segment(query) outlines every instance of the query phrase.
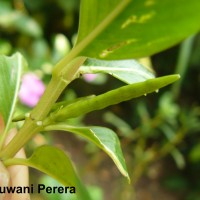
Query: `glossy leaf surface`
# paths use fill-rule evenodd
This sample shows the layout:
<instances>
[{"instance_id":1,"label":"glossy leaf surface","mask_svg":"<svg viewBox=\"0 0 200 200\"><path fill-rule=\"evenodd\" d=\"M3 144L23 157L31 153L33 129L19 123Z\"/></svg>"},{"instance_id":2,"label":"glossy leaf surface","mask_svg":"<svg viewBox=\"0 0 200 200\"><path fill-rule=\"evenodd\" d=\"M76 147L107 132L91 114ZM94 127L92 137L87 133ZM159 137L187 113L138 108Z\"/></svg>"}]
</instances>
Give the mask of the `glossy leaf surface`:
<instances>
[{"instance_id":1,"label":"glossy leaf surface","mask_svg":"<svg viewBox=\"0 0 200 200\"><path fill-rule=\"evenodd\" d=\"M177 0L175 1L169 0L102 0L82 0L81 3L80 18L79 31L77 43L82 45L83 49L80 54L89 57L107 59L124 59L148 56L167 48L177 43L191 34L196 32L200 29L200 25L199 21L200 17L200 5L199 0L191 0L188 4L188 0Z\"/></svg>"},{"instance_id":2,"label":"glossy leaf surface","mask_svg":"<svg viewBox=\"0 0 200 200\"><path fill-rule=\"evenodd\" d=\"M20 84L20 80L22 71L23 69L27 64L21 54L17 53L10 57L9 57L1 55L0 58L0 115L2 115L5 126L6 124L7 129L11 121L11 118L13 114Z\"/></svg>"},{"instance_id":3,"label":"glossy leaf surface","mask_svg":"<svg viewBox=\"0 0 200 200\"><path fill-rule=\"evenodd\" d=\"M69 157L61 150L55 147L47 145L45 145L36 149L30 158L26 159L16 158L6 160L5 163L6 166L15 165L25 165L36 169L52 177L58 181L65 186L74 187L76 187L76 191L79 196L79 199L83 200L88 199L90 200L90 198L84 187L77 176L71 161Z\"/></svg>"},{"instance_id":4,"label":"glossy leaf surface","mask_svg":"<svg viewBox=\"0 0 200 200\"><path fill-rule=\"evenodd\" d=\"M144 81L148 79L153 78L155 77L153 73L147 68L135 60L122 60L110 61L88 58L84 64L80 69L80 74L95 73L105 73L109 74L122 81L128 84L130 84Z\"/></svg>"},{"instance_id":5,"label":"glossy leaf surface","mask_svg":"<svg viewBox=\"0 0 200 200\"><path fill-rule=\"evenodd\" d=\"M116 134L111 130L107 128L101 127L92 126L90 127L74 127L63 124L56 124L51 126L46 127L46 130L62 130L71 132L79 135L94 143L95 144L105 152L109 155L116 165L121 173L130 181L125 162L123 154L121 149L119 140Z\"/></svg>"}]
</instances>

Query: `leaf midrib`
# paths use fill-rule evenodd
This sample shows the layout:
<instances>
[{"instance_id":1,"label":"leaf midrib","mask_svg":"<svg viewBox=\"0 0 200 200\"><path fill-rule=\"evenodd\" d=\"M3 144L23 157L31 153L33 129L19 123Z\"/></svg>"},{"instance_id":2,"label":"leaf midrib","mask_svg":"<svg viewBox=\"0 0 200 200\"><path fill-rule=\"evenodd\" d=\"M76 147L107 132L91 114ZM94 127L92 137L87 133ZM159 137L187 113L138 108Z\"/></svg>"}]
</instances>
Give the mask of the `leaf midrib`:
<instances>
[{"instance_id":1,"label":"leaf midrib","mask_svg":"<svg viewBox=\"0 0 200 200\"><path fill-rule=\"evenodd\" d=\"M131 1L132 0L124 0L117 6L116 6L114 10L104 19L96 27L92 32L79 43L78 43L76 47L76 44L72 50L76 51L77 56L83 49L87 47L87 45L91 43L108 25L126 8Z\"/></svg>"},{"instance_id":2,"label":"leaf midrib","mask_svg":"<svg viewBox=\"0 0 200 200\"><path fill-rule=\"evenodd\" d=\"M54 69L56 69L56 71L62 71L62 70L66 65L66 63L68 63L76 57L80 56L80 55L83 50L107 27L121 12L125 9L132 0L123 0L122 2L117 5L113 11L109 14L95 27L93 31L89 34L79 43L73 47L69 54L57 63ZM81 55L81 56L85 56L83 55ZM55 73L56 75L56 72Z\"/></svg>"},{"instance_id":3,"label":"leaf midrib","mask_svg":"<svg viewBox=\"0 0 200 200\"><path fill-rule=\"evenodd\" d=\"M17 99L17 97L20 85L20 81L22 66L22 62L21 57L18 58L18 62L17 66L19 66L17 69L17 78L16 78L17 80L15 90L12 92L14 92L13 101L12 99L12 104L9 115L6 128L5 127L5 131L6 133L9 127L9 123L10 125L11 120L14 110Z\"/></svg>"}]
</instances>

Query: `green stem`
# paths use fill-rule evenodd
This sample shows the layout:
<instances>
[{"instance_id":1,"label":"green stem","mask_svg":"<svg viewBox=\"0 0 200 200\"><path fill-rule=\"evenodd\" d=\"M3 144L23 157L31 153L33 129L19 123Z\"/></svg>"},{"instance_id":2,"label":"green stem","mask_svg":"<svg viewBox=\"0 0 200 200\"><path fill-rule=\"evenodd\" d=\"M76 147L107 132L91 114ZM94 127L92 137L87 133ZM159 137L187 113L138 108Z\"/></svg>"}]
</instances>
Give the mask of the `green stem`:
<instances>
[{"instance_id":1,"label":"green stem","mask_svg":"<svg viewBox=\"0 0 200 200\"><path fill-rule=\"evenodd\" d=\"M38 121L38 120L42 120L45 118L60 95L66 87L74 78L79 68L84 62L86 59L86 57L77 57L77 58L73 60L67 65L64 63L63 62L63 67L65 64L65 68L59 73L54 73L50 82L44 94L37 105L33 110L31 113L31 118Z\"/></svg>"},{"instance_id":2,"label":"green stem","mask_svg":"<svg viewBox=\"0 0 200 200\"><path fill-rule=\"evenodd\" d=\"M77 57L75 60L74 58L80 54L84 48L94 40L121 12L131 1L129 0L124 0L98 25L93 31L74 47L70 53L59 62L56 65L52 73L52 79L44 94L38 104L33 110L30 114L30 117L26 120L24 124L18 133L13 139L0 153L0 158L5 160L15 155L20 148L22 148L25 143L31 138L32 138L35 133L43 129L42 122L49 112L52 106L58 98L64 89L72 80L76 78L76 75L79 68L83 63L87 57Z\"/></svg>"},{"instance_id":3,"label":"green stem","mask_svg":"<svg viewBox=\"0 0 200 200\"><path fill-rule=\"evenodd\" d=\"M19 158L10 158L12 159L8 159L3 162L6 167L14 165L23 165L28 166L27 161L27 159Z\"/></svg>"},{"instance_id":4,"label":"green stem","mask_svg":"<svg viewBox=\"0 0 200 200\"><path fill-rule=\"evenodd\" d=\"M112 12L105 17L105 19L100 22L90 34L89 34L81 41L76 45L75 46L70 53L70 55L62 59L56 66L54 71L52 72L55 73L60 72L66 64L68 62L73 58L76 56L78 56L82 50L96 38L111 22L126 8L131 1L132 0L124 0L120 2Z\"/></svg>"},{"instance_id":5,"label":"green stem","mask_svg":"<svg viewBox=\"0 0 200 200\"><path fill-rule=\"evenodd\" d=\"M26 119L24 124L20 130L17 134L11 141L0 153L0 157L3 159L7 159L15 155L25 144L27 142L34 136L34 134L42 130L43 129L42 122L46 116L47 116L53 105L67 85L73 80L76 73L81 64L85 61L86 57L79 57L75 59L68 65L67 64L68 72L66 69L65 74L54 74L45 92L40 101L37 105L32 111Z\"/></svg>"}]
</instances>

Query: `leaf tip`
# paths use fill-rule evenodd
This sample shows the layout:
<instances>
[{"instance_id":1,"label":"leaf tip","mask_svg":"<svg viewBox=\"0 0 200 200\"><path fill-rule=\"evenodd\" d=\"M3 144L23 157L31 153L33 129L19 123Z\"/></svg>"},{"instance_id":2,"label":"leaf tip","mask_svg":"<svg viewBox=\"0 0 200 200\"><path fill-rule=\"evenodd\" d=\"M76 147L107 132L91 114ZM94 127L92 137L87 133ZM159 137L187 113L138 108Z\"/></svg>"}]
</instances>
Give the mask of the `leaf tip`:
<instances>
[{"instance_id":1,"label":"leaf tip","mask_svg":"<svg viewBox=\"0 0 200 200\"><path fill-rule=\"evenodd\" d=\"M169 76L169 79L168 79L170 83L172 83L180 79L181 78L180 74L173 74L165 77L168 78Z\"/></svg>"},{"instance_id":2,"label":"leaf tip","mask_svg":"<svg viewBox=\"0 0 200 200\"><path fill-rule=\"evenodd\" d=\"M173 82L174 82L180 79L181 78L180 74L176 74L172 75L173 77Z\"/></svg>"},{"instance_id":3,"label":"leaf tip","mask_svg":"<svg viewBox=\"0 0 200 200\"><path fill-rule=\"evenodd\" d=\"M127 180L130 185L131 181L131 180L127 170L123 170L123 172L121 169L120 171L122 174Z\"/></svg>"},{"instance_id":4,"label":"leaf tip","mask_svg":"<svg viewBox=\"0 0 200 200\"><path fill-rule=\"evenodd\" d=\"M175 74L175 75L177 78L177 80L181 78L180 74Z\"/></svg>"},{"instance_id":5,"label":"leaf tip","mask_svg":"<svg viewBox=\"0 0 200 200\"><path fill-rule=\"evenodd\" d=\"M128 184L131 184L131 180L129 174L127 173L126 179L127 177Z\"/></svg>"}]
</instances>

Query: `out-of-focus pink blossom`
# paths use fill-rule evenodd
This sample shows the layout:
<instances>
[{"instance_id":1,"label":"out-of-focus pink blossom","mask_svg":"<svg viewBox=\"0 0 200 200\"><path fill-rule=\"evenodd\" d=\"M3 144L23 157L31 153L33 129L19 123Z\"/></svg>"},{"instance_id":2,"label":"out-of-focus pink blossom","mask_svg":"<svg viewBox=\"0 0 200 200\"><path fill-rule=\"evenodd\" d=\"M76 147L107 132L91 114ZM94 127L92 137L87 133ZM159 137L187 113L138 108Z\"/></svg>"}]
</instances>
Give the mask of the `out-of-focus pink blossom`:
<instances>
[{"instance_id":1,"label":"out-of-focus pink blossom","mask_svg":"<svg viewBox=\"0 0 200 200\"><path fill-rule=\"evenodd\" d=\"M85 81L90 82L94 81L98 75L96 74L84 74L83 77Z\"/></svg>"},{"instance_id":2,"label":"out-of-focus pink blossom","mask_svg":"<svg viewBox=\"0 0 200 200\"><path fill-rule=\"evenodd\" d=\"M32 73L27 73L29 74L25 74L22 78L22 82L21 87L19 93L19 98L22 103L30 107L34 107L37 104L45 89L45 85L43 83L36 75Z\"/></svg>"}]
</instances>

